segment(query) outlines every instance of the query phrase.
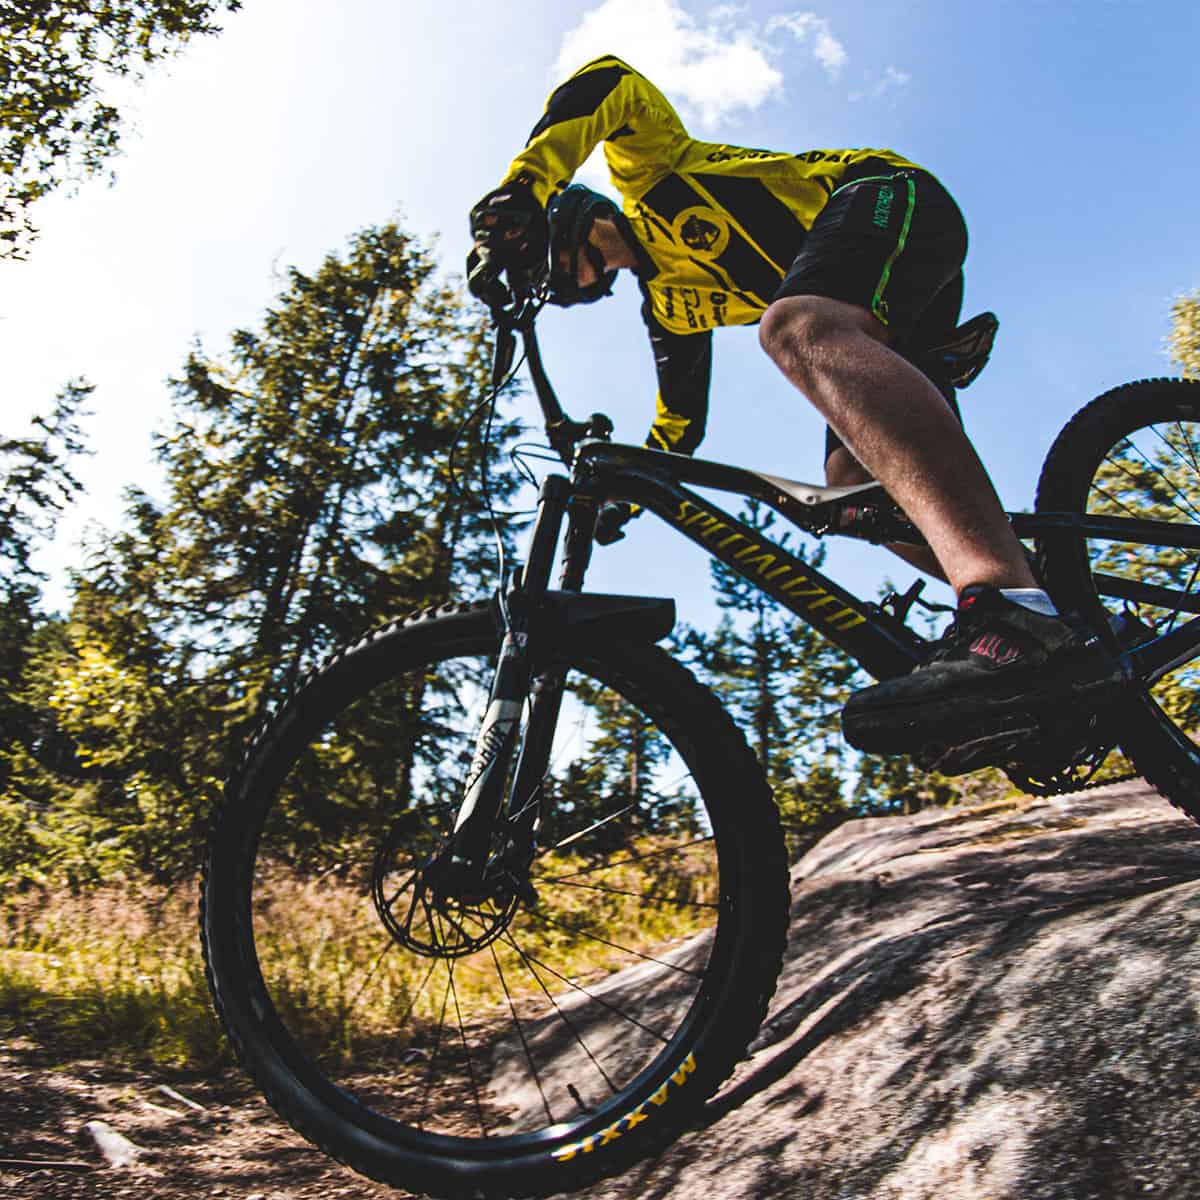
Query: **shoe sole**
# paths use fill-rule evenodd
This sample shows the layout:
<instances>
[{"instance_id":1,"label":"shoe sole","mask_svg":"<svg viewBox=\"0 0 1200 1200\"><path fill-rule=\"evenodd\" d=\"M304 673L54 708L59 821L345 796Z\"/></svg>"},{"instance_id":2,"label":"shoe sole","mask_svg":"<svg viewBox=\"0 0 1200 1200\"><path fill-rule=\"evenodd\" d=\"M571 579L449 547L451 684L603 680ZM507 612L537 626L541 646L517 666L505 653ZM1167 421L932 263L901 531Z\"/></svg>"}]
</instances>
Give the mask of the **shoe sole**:
<instances>
[{"instance_id":1,"label":"shoe sole","mask_svg":"<svg viewBox=\"0 0 1200 1200\"><path fill-rule=\"evenodd\" d=\"M847 706L842 715L843 733L848 744L865 753L888 755L921 753L924 747L958 747L988 739L1035 735L1048 716L1061 715L1065 705L1073 715L1082 707L1090 713L1098 712L1117 700L1126 689L1125 680L1104 679L1089 685L1077 685L1062 694L1044 697L1032 705L1028 698L989 699L963 696L934 702L913 700L887 705L873 705L861 715Z\"/></svg>"}]
</instances>

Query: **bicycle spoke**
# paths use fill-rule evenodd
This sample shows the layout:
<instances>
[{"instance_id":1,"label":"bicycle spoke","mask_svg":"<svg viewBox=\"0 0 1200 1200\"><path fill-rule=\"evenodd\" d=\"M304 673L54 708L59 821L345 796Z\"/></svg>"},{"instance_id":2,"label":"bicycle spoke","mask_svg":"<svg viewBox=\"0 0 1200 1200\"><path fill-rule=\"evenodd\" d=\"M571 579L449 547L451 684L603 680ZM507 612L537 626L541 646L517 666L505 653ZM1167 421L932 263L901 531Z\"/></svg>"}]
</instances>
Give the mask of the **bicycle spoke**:
<instances>
[{"instance_id":1,"label":"bicycle spoke","mask_svg":"<svg viewBox=\"0 0 1200 1200\"><path fill-rule=\"evenodd\" d=\"M412 998L403 1014L396 1022L397 1028L402 1028L422 997L429 980L438 964L438 960L433 960L421 983L417 988L412 990Z\"/></svg>"},{"instance_id":2,"label":"bicycle spoke","mask_svg":"<svg viewBox=\"0 0 1200 1200\"><path fill-rule=\"evenodd\" d=\"M374 964L363 981L358 990L350 1001L348 1006L351 1010L356 1007L359 999L371 981L377 973L385 957L396 948L396 943L389 938L383 949L377 957Z\"/></svg>"},{"instance_id":3,"label":"bicycle spoke","mask_svg":"<svg viewBox=\"0 0 1200 1200\"><path fill-rule=\"evenodd\" d=\"M1092 491L1098 493L1111 503L1121 509L1128 515L1134 519L1141 519L1142 514L1136 509L1127 504L1097 483L1093 483L1092 487Z\"/></svg>"},{"instance_id":4,"label":"bicycle spoke","mask_svg":"<svg viewBox=\"0 0 1200 1200\"><path fill-rule=\"evenodd\" d=\"M500 981L531 1073L538 1090L548 1123L553 1124L555 1120L538 1071L532 1055L509 988L493 943L489 948Z\"/></svg>"},{"instance_id":5,"label":"bicycle spoke","mask_svg":"<svg viewBox=\"0 0 1200 1200\"><path fill-rule=\"evenodd\" d=\"M1197 560L1194 566L1186 588L1184 590L1184 595L1190 595L1195 584L1198 574L1200 574L1200 560ZM1176 610L1172 615L1165 631L1166 634L1172 632L1180 615L1180 611Z\"/></svg>"},{"instance_id":6,"label":"bicycle spoke","mask_svg":"<svg viewBox=\"0 0 1200 1200\"><path fill-rule=\"evenodd\" d=\"M1191 503L1186 494L1167 474L1160 464L1154 462L1149 457L1140 447L1126 439L1126 443L1142 460L1149 470L1161 478L1165 485L1182 500L1184 508L1190 511L1195 519L1200 519L1200 512ZM1118 461L1110 459L1114 466L1121 470L1136 482L1138 477L1131 471Z\"/></svg>"},{"instance_id":7,"label":"bicycle spoke","mask_svg":"<svg viewBox=\"0 0 1200 1200\"><path fill-rule=\"evenodd\" d=\"M570 882L566 878L546 877L539 877L541 882L550 884L557 883L562 886L603 892L608 894L626 896L653 903L686 907L718 910L720 905L709 902L682 900L660 896L650 893L640 893L628 890L615 888L599 884L589 884Z\"/></svg>"},{"instance_id":8,"label":"bicycle spoke","mask_svg":"<svg viewBox=\"0 0 1200 1200\"><path fill-rule=\"evenodd\" d=\"M670 1039L641 1022L624 1011L611 1004L561 973L531 953L528 957L530 962L535 964L604 1008L665 1044L669 1044ZM519 954L526 955L513 943Z\"/></svg>"},{"instance_id":9,"label":"bicycle spoke","mask_svg":"<svg viewBox=\"0 0 1200 1200\"><path fill-rule=\"evenodd\" d=\"M713 839L712 834L678 846L672 846L640 855L632 855L563 875L555 877L558 882L594 873L630 863L641 862L667 855L677 855L702 844L712 843ZM533 878L540 881L546 877L539 874Z\"/></svg>"},{"instance_id":10,"label":"bicycle spoke","mask_svg":"<svg viewBox=\"0 0 1200 1200\"><path fill-rule=\"evenodd\" d=\"M385 899L385 906L390 910L402 894L417 880L419 872L415 869L404 882L389 899Z\"/></svg>"},{"instance_id":11,"label":"bicycle spoke","mask_svg":"<svg viewBox=\"0 0 1200 1200\"><path fill-rule=\"evenodd\" d=\"M559 1017L571 1032L576 1041L602 1077L613 1094L618 1093L616 1085L584 1041L576 1026L563 1011L533 966L533 962L539 961L525 954L512 937L510 933L506 933L505 938L520 958ZM551 974L558 975L552 969L548 968Z\"/></svg>"},{"instance_id":12,"label":"bicycle spoke","mask_svg":"<svg viewBox=\"0 0 1200 1200\"><path fill-rule=\"evenodd\" d=\"M1157 426L1152 427L1153 434L1178 458L1191 468L1200 478L1200 464L1198 464L1194 454L1194 447L1181 422L1176 420L1173 425L1178 432L1180 439L1189 450L1186 456L1180 451L1179 447L1163 434Z\"/></svg>"},{"instance_id":13,"label":"bicycle spoke","mask_svg":"<svg viewBox=\"0 0 1200 1200\"><path fill-rule=\"evenodd\" d=\"M428 1104L432 1088L434 1073L439 1053L447 1006L450 998L453 965L450 961L447 965L447 987L443 997L442 1005L437 1028L435 1032L433 1052L427 1068L424 1095L421 1109L418 1119L418 1128L423 1129L428 1110Z\"/></svg>"},{"instance_id":14,"label":"bicycle spoke","mask_svg":"<svg viewBox=\"0 0 1200 1200\"><path fill-rule=\"evenodd\" d=\"M702 973L691 970L613 942L587 930L555 920L535 911L532 915L543 922L576 934L624 953L696 978L702 978Z\"/></svg>"},{"instance_id":15,"label":"bicycle spoke","mask_svg":"<svg viewBox=\"0 0 1200 1200\"><path fill-rule=\"evenodd\" d=\"M473 1094L481 1131L485 1137L489 1136L483 1113L483 1108L466 1033L462 1018L457 992L453 982L453 964L451 964L450 974L450 984L460 1036L466 1061Z\"/></svg>"},{"instance_id":16,"label":"bicycle spoke","mask_svg":"<svg viewBox=\"0 0 1200 1200\"><path fill-rule=\"evenodd\" d=\"M538 853L539 858L563 848L577 841L637 807L636 804L631 804L596 822L584 829L568 836L554 845Z\"/></svg>"}]
</instances>

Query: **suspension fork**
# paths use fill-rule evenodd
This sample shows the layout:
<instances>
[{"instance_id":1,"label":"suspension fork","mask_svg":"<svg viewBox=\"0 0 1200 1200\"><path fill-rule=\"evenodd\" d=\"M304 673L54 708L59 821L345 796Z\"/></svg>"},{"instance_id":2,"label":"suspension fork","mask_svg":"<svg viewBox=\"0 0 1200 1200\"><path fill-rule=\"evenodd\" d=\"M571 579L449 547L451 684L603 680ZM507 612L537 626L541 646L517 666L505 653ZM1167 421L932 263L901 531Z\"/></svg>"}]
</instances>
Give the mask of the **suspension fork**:
<instances>
[{"instance_id":1,"label":"suspension fork","mask_svg":"<svg viewBox=\"0 0 1200 1200\"><path fill-rule=\"evenodd\" d=\"M541 822L544 803L544 782L549 772L553 745L565 689L566 666L547 657L543 660L543 668L533 681L530 693L530 712L519 754L507 812L516 858L525 860L523 867L532 859L536 834ZM577 494L570 498L568 505L568 530L565 540L560 587L565 592L580 592L590 559L597 506L596 500Z\"/></svg>"},{"instance_id":2,"label":"suspension fork","mask_svg":"<svg viewBox=\"0 0 1200 1200\"><path fill-rule=\"evenodd\" d=\"M507 781L515 754L518 764L508 801L508 816L527 836L519 838L526 859L532 857L532 836L539 820L541 787L548 765L563 689L563 671L550 665L533 679L533 668L545 652L542 628L546 623L542 606L572 486L564 476L549 476L542 485L528 557L517 586L506 596L506 626L485 712L451 841L447 848L425 867L424 877L437 890L472 891L482 884L497 822L505 806ZM521 721L527 699L531 707L524 738L520 739ZM573 505L572 528L577 524Z\"/></svg>"}]
</instances>

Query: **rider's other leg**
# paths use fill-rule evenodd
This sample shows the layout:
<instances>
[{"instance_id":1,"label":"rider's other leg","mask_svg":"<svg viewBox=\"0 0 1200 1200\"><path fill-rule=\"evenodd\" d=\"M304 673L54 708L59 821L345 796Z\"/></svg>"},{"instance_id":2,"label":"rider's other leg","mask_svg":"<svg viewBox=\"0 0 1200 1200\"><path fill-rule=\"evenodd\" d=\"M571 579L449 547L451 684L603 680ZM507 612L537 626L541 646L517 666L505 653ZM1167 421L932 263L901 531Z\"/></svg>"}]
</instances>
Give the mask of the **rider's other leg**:
<instances>
[{"instance_id":1,"label":"rider's other leg","mask_svg":"<svg viewBox=\"0 0 1200 1200\"><path fill-rule=\"evenodd\" d=\"M873 481L872 477L845 447L838 447L827 457L825 465L826 483L830 487L852 486ZM930 547L901 543L887 543L886 548L911 566L944 582L946 577Z\"/></svg>"},{"instance_id":2,"label":"rider's other leg","mask_svg":"<svg viewBox=\"0 0 1200 1200\"><path fill-rule=\"evenodd\" d=\"M1037 588L1029 564L977 454L943 398L919 370L889 348L887 328L865 308L821 295L783 296L768 307L760 325L760 342L785 375L817 408L860 463L882 485L924 535L951 585L958 591L975 583L1003 588Z\"/></svg>"}]
</instances>

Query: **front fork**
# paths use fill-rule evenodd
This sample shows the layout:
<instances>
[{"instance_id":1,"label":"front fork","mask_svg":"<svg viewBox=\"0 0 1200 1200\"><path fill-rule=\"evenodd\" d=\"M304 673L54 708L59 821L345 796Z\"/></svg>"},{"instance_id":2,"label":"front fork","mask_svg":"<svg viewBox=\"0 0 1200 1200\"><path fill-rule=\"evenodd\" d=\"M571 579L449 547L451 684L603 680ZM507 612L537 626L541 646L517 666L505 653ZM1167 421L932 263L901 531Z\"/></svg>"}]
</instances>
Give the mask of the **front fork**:
<instances>
[{"instance_id":1,"label":"front fork","mask_svg":"<svg viewBox=\"0 0 1200 1200\"><path fill-rule=\"evenodd\" d=\"M590 556L596 502L572 493L571 483L562 476L549 476L542 485L528 559L519 580L504 599L505 629L498 661L454 830L448 846L424 867L423 877L432 890L447 895L486 895L496 886L520 890L531 903L534 898L527 879L542 811L543 791L565 688L565 667L553 661L546 635L549 618L543 605L564 518L570 511L561 585L564 591L580 591ZM505 837L497 846L496 829L503 820ZM521 719L528 702L528 718L522 731Z\"/></svg>"}]
</instances>

